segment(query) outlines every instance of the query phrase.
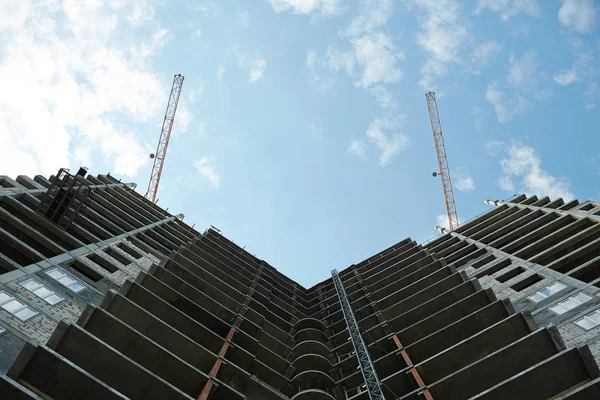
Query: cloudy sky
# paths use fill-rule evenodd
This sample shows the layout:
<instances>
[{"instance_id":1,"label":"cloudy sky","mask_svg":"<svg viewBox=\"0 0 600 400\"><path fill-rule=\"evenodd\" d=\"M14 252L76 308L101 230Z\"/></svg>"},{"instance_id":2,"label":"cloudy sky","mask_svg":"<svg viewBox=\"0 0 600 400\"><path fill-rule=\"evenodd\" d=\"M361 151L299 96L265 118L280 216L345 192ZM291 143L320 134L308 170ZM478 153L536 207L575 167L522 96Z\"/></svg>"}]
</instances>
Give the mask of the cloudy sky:
<instances>
[{"instance_id":1,"label":"cloudy sky","mask_svg":"<svg viewBox=\"0 0 600 400\"><path fill-rule=\"evenodd\" d=\"M2 0L0 8L0 175L52 175L60 167L88 166L93 174L109 172L146 190L151 167L149 155L155 149L174 73L182 73L185 81L159 193L159 205L186 214L186 221L202 230L212 224L235 241L306 286L328 277L330 268L341 269L409 236L420 242L435 235L434 226L447 221L440 180L431 176L437 164L424 93L436 91L460 220L465 221L486 210L483 199L503 199L520 192L566 198L600 199L600 140L598 118L600 42L597 21L600 3L593 0L260 0L252 1L132 0Z\"/></svg>"}]
</instances>

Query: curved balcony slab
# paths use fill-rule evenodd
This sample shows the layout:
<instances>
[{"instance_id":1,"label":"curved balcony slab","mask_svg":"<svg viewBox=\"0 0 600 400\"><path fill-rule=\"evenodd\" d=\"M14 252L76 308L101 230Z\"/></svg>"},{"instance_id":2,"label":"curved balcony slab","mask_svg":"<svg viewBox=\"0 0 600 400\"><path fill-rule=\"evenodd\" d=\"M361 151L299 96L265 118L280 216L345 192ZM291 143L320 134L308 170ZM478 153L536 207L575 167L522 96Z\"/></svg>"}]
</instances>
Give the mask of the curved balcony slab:
<instances>
[{"instance_id":1,"label":"curved balcony slab","mask_svg":"<svg viewBox=\"0 0 600 400\"><path fill-rule=\"evenodd\" d=\"M325 357L329 355L331 351L328 346L324 343L320 341L312 340L308 340L300 342L293 347L292 352L298 356L306 354L318 354Z\"/></svg>"},{"instance_id":2,"label":"curved balcony slab","mask_svg":"<svg viewBox=\"0 0 600 400\"><path fill-rule=\"evenodd\" d=\"M333 379L326 373L321 371L313 370L308 370L299 373L292 379L291 384L296 387L299 387L301 391L312 388L315 389L327 390L335 387L335 383Z\"/></svg>"},{"instance_id":3,"label":"curved balcony slab","mask_svg":"<svg viewBox=\"0 0 600 400\"><path fill-rule=\"evenodd\" d=\"M301 342L309 340L315 340L324 343L328 342L328 337L319 329L311 328L307 328L298 331L295 333L294 338L297 342Z\"/></svg>"},{"instance_id":4,"label":"curved balcony slab","mask_svg":"<svg viewBox=\"0 0 600 400\"><path fill-rule=\"evenodd\" d=\"M299 373L308 370L312 369L317 370L328 373L332 368L332 366L328 358L318 354L305 354L298 357L292 362L292 366L295 368L295 372Z\"/></svg>"},{"instance_id":5,"label":"curved balcony slab","mask_svg":"<svg viewBox=\"0 0 600 400\"><path fill-rule=\"evenodd\" d=\"M298 331L308 328L312 328L317 329L324 331L325 330L325 326L323 322L315 318L309 317L298 320L294 325L294 328Z\"/></svg>"},{"instance_id":6,"label":"curved balcony slab","mask_svg":"<svg viewBox=\"0 0 600 400\"><path fill-rule=\"evenodd\" d=\"M291 400L335 400L334 396L324 391L319 389L312 388L310 389L304 390L291 397Z\"/></svg>"}]
</instances>

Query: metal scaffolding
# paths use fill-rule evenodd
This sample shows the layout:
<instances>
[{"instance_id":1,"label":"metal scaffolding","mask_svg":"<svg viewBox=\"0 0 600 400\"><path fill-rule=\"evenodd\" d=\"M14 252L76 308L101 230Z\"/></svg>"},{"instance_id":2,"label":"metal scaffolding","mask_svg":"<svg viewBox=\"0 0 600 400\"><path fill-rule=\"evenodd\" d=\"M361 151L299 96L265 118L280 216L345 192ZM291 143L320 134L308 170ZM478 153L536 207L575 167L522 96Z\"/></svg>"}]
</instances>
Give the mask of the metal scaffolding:
<instances>
[{"instance_id":1,"label":"metal scaffolding","mask_svg":"<svg viewBox=\"0 0 600 400\"><path fill-rule=\"evenodd\" d=\"M359 365L364 379L366 388L370 399L375 400L385 400L380 382L369 354L366 346L360 333L358 324L355 318L348 298L340 278L337 269L331 271L334 284L345 320Z\"/></svg>"}]
</instances>

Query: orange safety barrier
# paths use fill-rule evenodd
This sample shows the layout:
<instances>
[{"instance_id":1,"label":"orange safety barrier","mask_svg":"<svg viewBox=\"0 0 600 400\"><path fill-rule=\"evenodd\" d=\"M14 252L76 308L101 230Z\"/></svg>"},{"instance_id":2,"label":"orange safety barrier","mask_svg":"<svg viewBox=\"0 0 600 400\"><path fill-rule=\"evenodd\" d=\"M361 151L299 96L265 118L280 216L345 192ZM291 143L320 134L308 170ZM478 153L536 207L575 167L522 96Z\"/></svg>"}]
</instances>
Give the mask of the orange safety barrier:
<instances>
[{"instance_id":1,"label":"orange safety barrier","mask_svg":"<svg viewBox=\"0 0 600 400\"><path fill-rule=\"evenodd\" d=\"M401 350L401 354L404 360L411 369L410 372L420 388L424 388L422 392L426 400L433 400L433 398L429 391L425 386L426 386L419 373L413 366L413 364L408 354L404 349L397 335L393 335L393 340L397 347Z\"/></svg>"}]
</instances>

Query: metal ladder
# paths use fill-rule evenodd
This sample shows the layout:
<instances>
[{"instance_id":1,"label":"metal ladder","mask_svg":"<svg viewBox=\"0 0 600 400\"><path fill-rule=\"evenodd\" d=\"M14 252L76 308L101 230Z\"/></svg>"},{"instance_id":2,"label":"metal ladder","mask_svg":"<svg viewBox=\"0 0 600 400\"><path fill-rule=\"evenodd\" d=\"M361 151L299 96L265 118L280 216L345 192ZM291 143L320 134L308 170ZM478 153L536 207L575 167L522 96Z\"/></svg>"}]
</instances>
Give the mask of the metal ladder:
<instances>
[{"instance_id":1,"label":"metal ladder","mask_svg":"<svg viewBox=\"0 0 600 400\"><path fill-rule=\"evenodd\" d=\"M331 271L334 284L341 307L354 349L365 383L370 400L385 400L379 379L377 375L372 361L369 354L366 346L359 331L359 327L353 312L348 298L340 278L337 269Z\"/></svg>"}]
</instances>

